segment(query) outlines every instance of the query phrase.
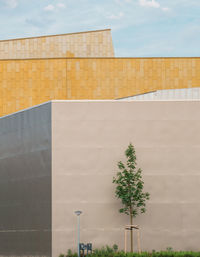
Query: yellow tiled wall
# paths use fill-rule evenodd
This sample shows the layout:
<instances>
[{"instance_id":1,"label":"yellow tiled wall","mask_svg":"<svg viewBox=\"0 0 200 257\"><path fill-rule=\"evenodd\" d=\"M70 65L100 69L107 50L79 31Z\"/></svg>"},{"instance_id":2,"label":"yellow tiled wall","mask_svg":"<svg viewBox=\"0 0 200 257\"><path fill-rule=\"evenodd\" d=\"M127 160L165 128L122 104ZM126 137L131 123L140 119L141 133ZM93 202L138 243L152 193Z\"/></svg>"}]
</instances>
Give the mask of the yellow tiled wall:
<instances>
[{"instance_id":1,"label":"yellow tiled wall","mask_svg":"<svg viewBox=\"0 0 200 257\"><path fill-rule=\"evenodd\" d=\"M67 59L67 95L68 99L113 99L125 97L161 89L187 88L194 87L200 87L200 58L124 58L80 59Z\"/></svg>"},{"instance_id":2,"label":"yellow tiled wall","mask_svg":"<svg viewBox=\"0 0 200 257\"><path fill-rule=\"evenodd\" d=\"M47 36L31 38L18 39L8 40L4 40L0 41L0 59L15 59L38 58L47 58L70 57L114 57L114 51L112 41L111 33L110 28L106 30L92 31L86 32L66 34L51 36Z\"/></svg>"},{"instance_id":3,"label":"yellow tiled wall","mask_svg":"<svg viewBox=\"0 0 200 257\"><path fill-rule=\"evenodd\" d=\"M4 115L54 99L114 99L133 95L160 89L187 88L196 87L200 87L200 58L59 58L55 59L17 60L0 60L0 116Z\"/></svg>"},{"instance_id":4,"label":"yellow tiled wall","mask_svg":"<svg viewBox=\"0 0 200 257\"><path fill-rule=\"evenodd\" d=\"M66 99L66 59L44 59L42 60L20 60L4 61L0 61L0 116L12 113L22 109L30 107L52 99Z\"/></svg>"}]
</instances>

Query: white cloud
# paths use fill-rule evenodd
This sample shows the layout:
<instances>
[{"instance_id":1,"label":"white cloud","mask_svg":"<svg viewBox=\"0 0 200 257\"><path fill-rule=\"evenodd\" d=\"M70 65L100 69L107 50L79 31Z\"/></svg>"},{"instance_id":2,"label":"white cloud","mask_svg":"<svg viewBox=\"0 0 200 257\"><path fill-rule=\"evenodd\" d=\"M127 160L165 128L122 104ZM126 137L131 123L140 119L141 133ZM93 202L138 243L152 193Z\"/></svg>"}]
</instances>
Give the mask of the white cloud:
<instances>
[{"instance_id":1,"label":"white cloud","mask_svg":"<svg viewBox=\"0 0 200 257\"><path fill-rule=\"evenodd\" d=\"M53 11L55 8L55 6L51 4L50 4L45 7L44 8L45 11Z\"/></svg>"},{"instance_id":2,"label":"white cloud","mask_svg":"<svg viewBox=\"0 0 200 257\"><path fill-rule=\"evenodd\" d=\"M56 4L56 6L51 4L50 4L44 7L44 10L47 11L55 11L57 8L57 10L60 9L64 9L65 8L65 4L61 3L60 3Z\"/></svg>"},{"instance_id":3,"label":"white cloud","mask_svg":"<svg viewBox=\"0 0 200 257\"><path fill-rule=\"evenodd\" d=\"M65 8L66 7L65 4L61 3L58 3L57 6L59 8Z\"/></svg>"},{"instance_id":4,"label":"white cloud","mask_svg":"<svg viewBox=\"0 0 200 257\"><path fill-rule=\"evenodd\" d=\"M149 0L151 1L147 0L139 0L139 4L142 6L148 7L159 8L160 8L160 3L159 3L155 0Z\"/></svg>"},{"instance_id":5,"label":"white cloud","mask_svg":"<svg viewBox=\"0 0 200 257\"><path fill-rule=\"evenodd\" d=\"M158 8L165 12L169 11L171 9L167 7L162 7L159 2L158 2L155 0L139 0L139 3L141 6L148 7Z\"/></svg>"},{"instance_id":6,"label":"white cloud","mask_svg":"<svg viewBox=\"0 0 200 257\"><path fill-rule=\"evenodd\" d=\"M166 12L170 10L171 9L167 7L163 7L162 10Z\"/></svg>"},{"instance_id":7,"label":"white cloud","mask_svg":"<svg viewBox=\"0 0 200 257\"><path fill-rule=\"evenodd\" d=\"M109 19L120 19L125 15L123 14L125 13L121 12L117 15L111 14L113 15L108 16Z\"/></svg>"},{"instance_id":8,"label":"white cloud","mask_svg":"<svg viewBox=\"0 0 200 257\"><path fill-rule=\"evenodd\" d=\"M5 0L6 5L11 8L16 8L18 4L18 1L16 0Z\"/></svg>"}]
</instances>

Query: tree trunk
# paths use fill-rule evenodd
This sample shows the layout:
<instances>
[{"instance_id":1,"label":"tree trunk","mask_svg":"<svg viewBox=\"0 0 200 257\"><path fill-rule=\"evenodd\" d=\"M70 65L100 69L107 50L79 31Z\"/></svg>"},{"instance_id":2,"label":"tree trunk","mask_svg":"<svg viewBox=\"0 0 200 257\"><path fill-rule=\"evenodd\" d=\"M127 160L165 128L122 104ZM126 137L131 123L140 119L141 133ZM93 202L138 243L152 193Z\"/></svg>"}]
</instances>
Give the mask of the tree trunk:
<instances>
[{"instance_id":1,"label":"tree trunk","mask_svg":"<svg viewBox=\"0 0 200 257\"><path fill-rule=\"evenodd\" d=\"M130 240L131 250L131 254L133 251L133 230L131 227L130 232ZM130 225L133 225L133 219L132 212L132 208L130 208Z\"/></svg>"}]
</instances>

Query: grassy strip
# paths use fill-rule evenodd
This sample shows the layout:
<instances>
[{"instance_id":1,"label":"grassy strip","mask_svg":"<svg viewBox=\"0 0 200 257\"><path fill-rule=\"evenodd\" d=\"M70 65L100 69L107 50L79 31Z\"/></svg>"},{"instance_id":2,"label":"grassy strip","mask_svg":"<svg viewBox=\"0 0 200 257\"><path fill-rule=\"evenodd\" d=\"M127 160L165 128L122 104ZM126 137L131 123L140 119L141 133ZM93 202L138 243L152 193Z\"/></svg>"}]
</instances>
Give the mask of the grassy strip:
<instances>
[{"instance_id":1,"label":"grassy strip","mask_svg":"<svg viewBox=\"0 0 200 257\"><path fill-rule=\"evenodd\" d=\"M87 255L90 257L200 257L200 252L170 252L162 251L160 252L155 252L151 253L147 252L142 252L141 254L137 253L126 253L122 252L101 254L99 253L94 253ZM76 257L78 256L77 253L75 253L71 255L66 254L66 255L62 254L61 253L59 257Z\"/></svg>"},{"instance_id":2,"label":"grassy strip","mask_svg":"<svg viewBox=\"0 0 200 257\"><path fill-rule=\"evenodd\" d=\"M151 252L143 252L139 254L140 253L126 253L122 251L118 251L118 248L115 244L112 248L108 246L104 247L100 249L94 249L92 253L87 256L90 257L200 257L200 252L195 252L189 251L191 252L182 251L178 252L174 251L173 250L172 248L168 248L167 251L163 251L157 252L154 250ZM68 250L67 254L60 254L60 256L58 257L77 257L77 253L74 253L70 250Z\"/></svg>"}]
</instances>

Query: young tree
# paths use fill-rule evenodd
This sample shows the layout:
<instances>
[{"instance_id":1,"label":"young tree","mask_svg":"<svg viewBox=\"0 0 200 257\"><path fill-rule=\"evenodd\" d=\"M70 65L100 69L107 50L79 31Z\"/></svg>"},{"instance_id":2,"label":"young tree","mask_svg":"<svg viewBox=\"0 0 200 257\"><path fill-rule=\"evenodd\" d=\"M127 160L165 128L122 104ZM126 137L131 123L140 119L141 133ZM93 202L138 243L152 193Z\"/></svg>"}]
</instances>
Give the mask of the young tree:
<instances>
[{"instance_id":1,"label":"young tree","mask_svg":"<svg viewBox=\"0 0 200 257\"><path fill-rule=\"evenodd\" d=\"M125 152L127 159L126 165L121 162L122 161L118 162L118 167L120 171L117 174L113 179L113 183L116 184L115 196L121 200L123 207L118 212L123 213L130 215L130 224L133 225L133 218L137 216L140 213L144 213L146 210L146 206L145 201L150 199L150 194L147 192L144 193L143 190L144 183L142 179L142 170L136 168L137 163L136 162L136 155L135 150L131 142ZM134 231L130 230L131 242L131 252L133 252L133 232Z\"/></svg>"}]
</instances>

